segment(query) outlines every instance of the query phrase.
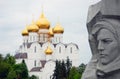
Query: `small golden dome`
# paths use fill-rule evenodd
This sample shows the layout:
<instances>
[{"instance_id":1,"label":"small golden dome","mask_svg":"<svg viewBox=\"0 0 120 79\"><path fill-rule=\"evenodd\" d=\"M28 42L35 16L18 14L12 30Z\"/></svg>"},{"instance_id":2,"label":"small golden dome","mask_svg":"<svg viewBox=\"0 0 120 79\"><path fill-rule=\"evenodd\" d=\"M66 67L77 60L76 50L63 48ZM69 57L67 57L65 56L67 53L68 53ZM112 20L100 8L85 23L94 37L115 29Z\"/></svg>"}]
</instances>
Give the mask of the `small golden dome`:
<instances>
[{"instance_id":1,"label":"small golden dome","mask_svg":"<svg viewBox=\"0 0 120 79\"><path fill-rule=\"evenodd\" d=\"M45 51L45 54L50 55L53 53L52 49L50 47L49 45Z\"/></svg>"},{"instance_id":2,"label":"small golden dome","mask_svg":"<svg viewBox=\"0 0 120 79\"><path fill-rule=\"evenodd\" d=\"M22 32L22 36L28 36L29 34L27 28L25 28Z\"/></svg>"},{"instance_id":3,"label":"small golden dome","mask_svg":"<svg viewBox=\"0 0 120 79\"><path fill-rule=\"evenodd\" d=\"M52 27L51 29L50 27L49 32L50 37L53 37L54 36L53 29Z\"/></svg>"},{"instance_id":4,"label":"small golden dome","mask_svg":"<svg viewBox=\"0 0 120 79\"><path fill-rule=\"evenodd\" d=\"M42 13L40 17L37 21L36 24L39 28L44 29L49 29L50 25L50 23L47 19L47 17L46 19L43 13Z\"/></svg>"},{"instance_id":5,"label":"small golden dome","mask_svg":"<svg viewBox=\"0 0 120 79\"><path fill-rule=\"evenodd\" d=\"M33 20L32 24L30 24L27 28L29 33L30 32L38 32L39 28L38 27L34 22Z\"/></svg>"},{"instance_id":6,"label":"small golden dome","mask_svg":"<svg viewBox=\"0 0 120 79\"><path fill-rule=\"evenodd\" d=\"M56 33L63 33L64 31L64 29L58 22L54 28L53 27L53 32Z\"/></svg>"}]
</instances>

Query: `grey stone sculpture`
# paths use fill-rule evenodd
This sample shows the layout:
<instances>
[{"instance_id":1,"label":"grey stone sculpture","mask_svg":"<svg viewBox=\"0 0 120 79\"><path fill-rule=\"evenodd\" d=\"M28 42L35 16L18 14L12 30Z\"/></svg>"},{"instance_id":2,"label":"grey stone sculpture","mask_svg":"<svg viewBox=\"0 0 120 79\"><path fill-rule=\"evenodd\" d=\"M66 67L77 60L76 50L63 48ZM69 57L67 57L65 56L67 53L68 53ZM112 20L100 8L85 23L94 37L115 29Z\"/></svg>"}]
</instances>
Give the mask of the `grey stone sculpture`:
<instances>
[{"instance_id":1,"label":"grey stone sculpture","mask_svg":"<svg viewBox=\"0 0 120 79\"><path fill-rule=\"evenodd\" d=\"M92 53L92 57L85 70L82 76L82 79L120 79L120 0L103 0L98 3L94 5L90 6L88 13L87 23L87 27L89 36L89 41Z\"/></svg>"}]
</instances>

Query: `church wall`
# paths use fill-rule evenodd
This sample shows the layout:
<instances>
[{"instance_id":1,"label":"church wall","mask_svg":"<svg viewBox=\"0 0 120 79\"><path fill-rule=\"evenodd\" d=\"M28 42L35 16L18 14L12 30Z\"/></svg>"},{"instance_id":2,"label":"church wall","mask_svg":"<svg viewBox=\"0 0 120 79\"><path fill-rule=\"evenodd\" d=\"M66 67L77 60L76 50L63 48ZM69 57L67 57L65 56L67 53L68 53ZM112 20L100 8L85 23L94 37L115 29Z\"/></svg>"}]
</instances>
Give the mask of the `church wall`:
<instances>
[{"instance_id":1,"label":"church wall","mask_svg":"<svg viewBox=\"0 0 120 79\"><path fill-rule=\"evenodd\" d=\"M63 40L63 34L54 34L54 43L60 43L61 42L62 44Z\"/></svg>"},{"instance_id":2,"label":"church wall","mask_svg":"<svg viewBox=\"0 0 120 79\"><path fill-rule=\"evenodd\" d=\"M25 61L29 71L29 74L30 76L35 75L39 77L39 79L50 79L50 77L53 73L55 66L55 60L62 60L60 61L65 60L65 62L68 56L69 58L72 62L73 66L79 66L79 58L78 47L74 44L73 43L67 44L63 44L63 33L60 32L60 28L58 32L54 33L54 37L50 38L51 40L50 44L48 41L49 38L48 37L49 29L42 28L42 29L40 28L38 32L27 32L29 33L28 35L30 36L23 36L23 44L20 46L19 53L27 53L27 59L25 59ZM45 51L47 49L47 45L48 47L49 45L53 52L51 53L53 54L46 54ZM34 70L36 71L30 69L34 68L33 69L37 67L39 68L44 65L45 63L45 65L40 71ZM17 64L22 62L22 58L20 59L16 59Z\"/></svg>"},{"instance_id":3,"label":"church wall","mask_svg":"<svg viewBox=\"0 0 120 79\"><path fill-rule=\"evenodd\" d=\"M35 32L31 32L29 33L28 42L37 42L38 40L38 34Z\"/></svg>"},{"instance_id":4,"label":"church wall","mask_svg":"<svg viewBox=\"0 0 120 79\"><path fill-rule=\"evenodd\" d=\"M65 58L65 54L66 56L65 51L66 53L65 49L65 45L61 43L57 44L55 49L56 49L54 53L55 53L55 55L56 59L60 60L64 60Z\"/></svg>"},{"instance_id":5,"label":"church wall","mask_svg":"<svg viewBox=\"0 0 120 79\"><path fill-rule=\"evenodd\" d=\"M77 45L75 45L71 43L72 44L68 44L68 45L66 49L66 50L68 54L68 56L72 62L72 65L75 66L79 66L79 56L80 58L79 54L80 55L78 51L78 48L75 46Z\"/></svg>"}]
</instances>

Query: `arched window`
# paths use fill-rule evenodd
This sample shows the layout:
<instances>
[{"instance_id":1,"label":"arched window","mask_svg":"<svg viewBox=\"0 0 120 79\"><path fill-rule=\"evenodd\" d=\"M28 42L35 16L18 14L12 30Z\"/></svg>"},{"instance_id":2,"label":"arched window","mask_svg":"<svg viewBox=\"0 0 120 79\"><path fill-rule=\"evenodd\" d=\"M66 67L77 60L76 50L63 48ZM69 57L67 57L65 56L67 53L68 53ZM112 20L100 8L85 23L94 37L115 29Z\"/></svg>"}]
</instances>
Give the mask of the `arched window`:
<instances>
[{"instance_id":1,"label":"arched window","mask_svg":"<svg viewBox=\"0 0 120 79\"><path fill-rule=\"evenodd\" d=\"M57 39L56 37L56 41L57 43Z\"/></svg>"},{"instance_id":2,"label":"arched window","mask_svg":"<svg viewBox=\"0 0 120 79\"><path fill-rule=\"evenodd\" d=\"M36 59L34 62L34 66L36 66Z\"/></svg>"},{"instance_id":3,"label":"arched window","mask_svg":"<svg viewBox=\"0 0 120 79\"><path fill-rule=\"evenodd\" d=\"M34 51L36 54L36 47L35 45Z\"/></svg>"},{"instance_id":4,"label":"arched window","mask_svg":"<svg viewBox=\"0 0 120 79\"><path fill-rule=\"evenodd\" d=\"M61 47L59 47L59 53L61 53Z\"/></svg>"},{"instance_id":5,"label":"arched window","mask_svg":"<svg viewBox=\"0 0 120 79\"><path fill-rule=\"evenodd\" d=\"M60 38L61 39L59 36L59 42L61 42Z\"/></svg>"},{"instance_id":6,"label":"arched window","mask_svg":"<svg viewBox=\"0 0 120 79\"><path fill-rule=\"evenodd\" d=\"M72 53L72 46L70 49L70 53Z\"/></svg>"}]
</instances>

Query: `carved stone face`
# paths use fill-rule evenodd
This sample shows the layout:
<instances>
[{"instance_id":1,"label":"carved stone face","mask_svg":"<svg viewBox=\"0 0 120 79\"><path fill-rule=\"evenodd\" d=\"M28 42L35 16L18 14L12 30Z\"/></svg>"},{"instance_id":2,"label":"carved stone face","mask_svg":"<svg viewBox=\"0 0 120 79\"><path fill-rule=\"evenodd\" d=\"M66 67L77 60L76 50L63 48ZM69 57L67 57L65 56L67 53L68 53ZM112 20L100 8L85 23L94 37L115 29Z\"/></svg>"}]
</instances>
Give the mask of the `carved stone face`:
<instances>
[{"instance_id":1,"label":"carved stone face","mask_svg":"<svg viewBox=\"0 0 120 79\"><path fill-rule=\"evenodd\" d=\"M97 36L98 48L97 46L99 53L99 61L104 65L108 64L113 61L118 57L120 53L118 49L118 43L113 34L113 32L112 34L109 30L105 29L101 29L98 34Z\"/></svg>"}]
</instances>

